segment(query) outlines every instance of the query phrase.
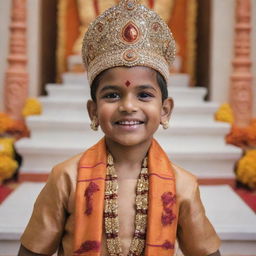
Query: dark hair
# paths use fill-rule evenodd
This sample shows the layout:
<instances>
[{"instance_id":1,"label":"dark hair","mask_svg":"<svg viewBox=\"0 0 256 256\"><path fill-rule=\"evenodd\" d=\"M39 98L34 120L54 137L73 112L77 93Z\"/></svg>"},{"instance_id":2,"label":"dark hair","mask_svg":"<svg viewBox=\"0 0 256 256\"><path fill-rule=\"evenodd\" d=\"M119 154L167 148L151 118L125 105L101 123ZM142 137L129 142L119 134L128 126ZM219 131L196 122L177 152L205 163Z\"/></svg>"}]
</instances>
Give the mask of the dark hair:
<instances>
[{"instance_id":1,"label":"dark hair","mask_svg":"<svg viewBox=\"0 0 256 256\"><path fill-rule=\"evenodd\" d=\"M167 85L166 81L163 76L159 71L153 70L156 72L156 76L157 82L159 86L162 96L162 102L166 99L168 98L168 92ZM97 75L95 79L93 81L91 87L91 92L90 90L91 95L91 99L95 102L96 102L96 92L98 88L100 82L103 76L106 72L107 72L108 68ZM128 66L127 68L129 68Z\"/></svg>"}]
</instances>

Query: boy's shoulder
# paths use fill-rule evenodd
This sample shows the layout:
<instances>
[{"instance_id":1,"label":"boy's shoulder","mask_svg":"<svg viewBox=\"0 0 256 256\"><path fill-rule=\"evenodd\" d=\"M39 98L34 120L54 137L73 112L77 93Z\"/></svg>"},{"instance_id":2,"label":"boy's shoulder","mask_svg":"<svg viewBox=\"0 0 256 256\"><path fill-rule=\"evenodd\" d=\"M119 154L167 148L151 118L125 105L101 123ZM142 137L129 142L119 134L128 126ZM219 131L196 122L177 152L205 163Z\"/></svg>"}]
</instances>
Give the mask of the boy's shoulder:
<instances>
[{"instance_id":1,"label":"boy's shoulder","mask_svg":"<svg viewBox=\"0 0 256 256\"><path fill-rule=\"evenodd\" d=\"M181 196L182 198L187 197L191 197L195 192L198 186L197 177L188 171L180 167L173 163L172 162L172 166L174 171L176 182L176 190L177 196Z\"/></svg>"},{"instance_id":2,"label":"boy's shoulder","mask_svg":"<svg viewBox=\"0 0 256 256\"><path fill-rule=\"evenodd\" d=\"M54 166L52 170L51 175L60 177L61 176L69 176L72 180L76 180L77 172L78 165L83 153L78 153L80 154L75 155L64 161Z\"/></svg>"},{"instance_id":3,"label":"boy's shoulder","mask_svg":"<svg viewBox=\"0 0 256 256\"><path fill-rule=\"evenodd\" d=\"M57 164L52 168L55 169L59 170L68 168L73 167L77 167L80 160L80 159L84 153L85 152L80 153L69 158L64 161Z\"/></svg>"},{"instance_id":4,"label":"boy's shoulder","mask_svg":"<svg viewBox=\"0 0 256 256\"><path fill-rule=\"evenodd\" d=\"M184 181L189 182L193 182L191 183L197 182L197 177L190 172L181 167L177 165L172 162L171 164L174 170L175 176L177 181L178 178L178 181L181 180L184 182Z\"/></svg>"}]
</instances>

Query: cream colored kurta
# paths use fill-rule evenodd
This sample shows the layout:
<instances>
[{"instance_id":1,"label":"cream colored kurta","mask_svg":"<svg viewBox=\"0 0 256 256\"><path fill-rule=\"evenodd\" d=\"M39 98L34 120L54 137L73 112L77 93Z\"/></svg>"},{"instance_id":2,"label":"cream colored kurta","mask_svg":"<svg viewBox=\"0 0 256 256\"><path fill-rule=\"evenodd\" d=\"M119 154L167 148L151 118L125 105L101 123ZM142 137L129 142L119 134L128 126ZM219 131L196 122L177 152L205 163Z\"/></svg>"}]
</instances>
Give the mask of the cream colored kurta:
<instances>
[{"instance_id":1,"label":"cream colored kurta","mask_svg":"<svg viewBox=\"0 0 256 256\"><path fill-rule=\"evenodd\" d=\"M24 233L21 238L22 245L32 252L50 255L59 249L58 256L68 256L72 255L72 248L74 228L75 195L76 187L77 167L82 154L80 154L54 167L45 186L39 195L35 203L33 213ZM200 198L197 180L193 175L174 165L176 180L176 189L177 203L179 211L178 222L177 238L181 249L186 256L205 256L218 250L220 243L218 236L209 221L205 215L205 211ZM131 223L134 219L134 209L130 210L123 218L122 209L119 210L120 226L126 226L127 217ZM132 232L120 232L120 239L124 242L124 246L129 242L132 236ZM107 256L105 239L103 236L102 255ZM128 181L127 187L136 185L136 181ZM122 206L122 202L120 202L118 207Z\"/></svg>"}]
</instances>

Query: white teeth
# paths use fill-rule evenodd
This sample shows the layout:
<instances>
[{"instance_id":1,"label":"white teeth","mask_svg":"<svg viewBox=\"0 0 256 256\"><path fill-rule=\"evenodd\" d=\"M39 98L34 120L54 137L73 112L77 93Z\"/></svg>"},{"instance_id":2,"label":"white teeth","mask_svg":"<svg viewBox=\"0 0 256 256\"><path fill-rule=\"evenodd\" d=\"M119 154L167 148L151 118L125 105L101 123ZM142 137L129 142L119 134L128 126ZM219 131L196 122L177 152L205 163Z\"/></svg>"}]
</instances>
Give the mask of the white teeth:
<instances>
[{"instance_id":1,"label":"white teeth","mask_svg":"<svg viewBox=\"0 0 256 256\"><path fill-rule=\"evenodd\" d=\"M121 121L119 122L118 123L118 124L125 125L136 125L142 123L138 121Z\"/></svg>"}]
</instances>

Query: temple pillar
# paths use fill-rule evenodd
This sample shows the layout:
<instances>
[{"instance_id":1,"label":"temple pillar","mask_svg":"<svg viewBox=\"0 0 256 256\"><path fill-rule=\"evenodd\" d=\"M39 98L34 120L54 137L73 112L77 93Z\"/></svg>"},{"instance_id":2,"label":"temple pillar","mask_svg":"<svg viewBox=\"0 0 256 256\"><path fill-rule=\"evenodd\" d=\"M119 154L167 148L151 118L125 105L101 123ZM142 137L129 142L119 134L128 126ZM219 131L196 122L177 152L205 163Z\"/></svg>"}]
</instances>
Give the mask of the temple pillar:
<instances>
[{"instance_id":1,"label":"temple pillar","mask_svg":"<svg viewBox=\"0 0 256 256\"><path fill-rule=\"evenodd\" d=\"M5 85L4 90L5 98L5 112L9 114L13 118L18 120L23 118L21 113L26 99L28 95L28 80L26 46L27 42L26 37L26 0L12 0L11 20L10 31L10 45L8 59L8 67L5 73Z\"/></svg>"},{"instance_id":2,"label":"temple pillar","mask_svg":"<svg viewBox=\"0 0 256 256\"><path fill-rule=\"evenodd\" d=\"M252 63L250 58L251 50L251 40L250 36L251 32L251 0L236 0L236 23L235 28L234 51L234 57L232 62L233 70L230 78L231 82L230 91L230 101L234 114L235 125L242 127L246 126L250 123L252 116L252 93L252 76L251 67Z\"/></svg>"}]
</instances>

